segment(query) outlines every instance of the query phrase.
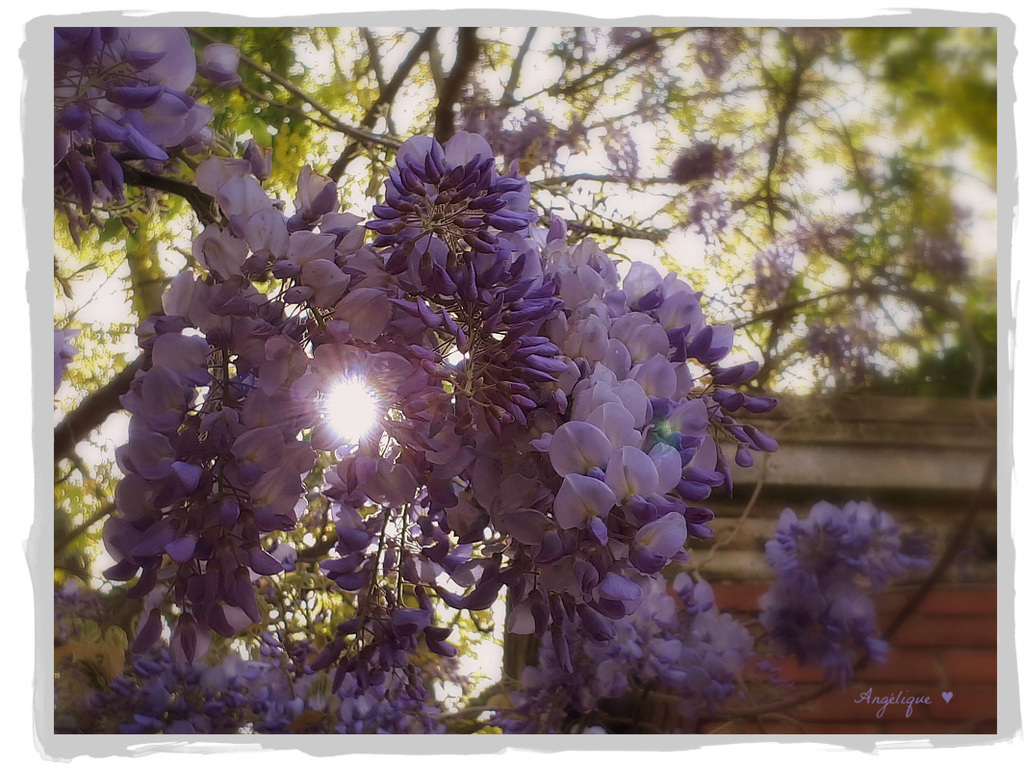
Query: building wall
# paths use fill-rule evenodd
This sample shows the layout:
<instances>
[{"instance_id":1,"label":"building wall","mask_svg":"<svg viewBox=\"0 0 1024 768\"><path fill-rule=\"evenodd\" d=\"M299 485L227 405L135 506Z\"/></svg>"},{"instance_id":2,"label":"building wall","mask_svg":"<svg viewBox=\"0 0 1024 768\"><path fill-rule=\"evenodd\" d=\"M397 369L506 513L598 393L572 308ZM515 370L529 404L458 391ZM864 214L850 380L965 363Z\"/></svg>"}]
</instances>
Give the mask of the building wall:
<instances>
[{"instance_id":1,"label":"building wall","mask_svg":"<svg viewBox=\"0 0 1024 768\"><path fill-rule=\"evenodd\" d=\"M997 444L995 402L874 398L844 399L786 398L775 412L754 422L781 443L777 455L761 455L753 467L735 472L733 499L714 503L716 539L692 544L693 567L714 584L720 609L748 619L756 617L759 597L773 578L762 557L764 542L772 536L779 513L788 505L801 517L821 498L840 506L850 500L869 500L903 525L934 535L941 551L968 513L974 517L967 534L956 536L954 561L920 605L892 636L888 662L861 668L845 690L833 690L811 702L755 717L710 720L699 725L700 732L823 734L900 734L995 733L997 680L996 498L995 481L981 487ZM776 661L774 673L758 669L763 656L749 666L750 698L758 704L795 700L822 684L821 671L800 667L791 659ZM915 593L925 574L914 574L877 599L878 627L885 627ZM871 699L931 699L908 710L906 704L872 705ZM792 682L791 687L772 682L772 675Z\"/></svg>"}]
</instances>

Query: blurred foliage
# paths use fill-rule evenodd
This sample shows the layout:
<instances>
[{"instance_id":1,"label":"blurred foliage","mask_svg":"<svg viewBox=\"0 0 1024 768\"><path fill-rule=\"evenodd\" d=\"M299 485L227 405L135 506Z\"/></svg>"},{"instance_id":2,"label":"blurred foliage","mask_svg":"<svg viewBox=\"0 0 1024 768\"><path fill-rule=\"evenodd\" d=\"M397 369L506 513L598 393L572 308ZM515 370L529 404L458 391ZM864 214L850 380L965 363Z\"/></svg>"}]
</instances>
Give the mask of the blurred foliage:
<instances>
[{"instance_id":1,"label":"blurred foliage","mask_svg":"<svg viewBox=\"0 0 1024 768\"><path fill-rule=\"evenodd\" d=\"M911 142L920 141L919 150L927 159L944 150L968 149L974 154L980 175L990 184L995 185L996 167L996 28L905 27L901 28L863 28L848 30L846 37L853 63L876 78L888 91L898 127Z\"/></svg>"}]
</instances>

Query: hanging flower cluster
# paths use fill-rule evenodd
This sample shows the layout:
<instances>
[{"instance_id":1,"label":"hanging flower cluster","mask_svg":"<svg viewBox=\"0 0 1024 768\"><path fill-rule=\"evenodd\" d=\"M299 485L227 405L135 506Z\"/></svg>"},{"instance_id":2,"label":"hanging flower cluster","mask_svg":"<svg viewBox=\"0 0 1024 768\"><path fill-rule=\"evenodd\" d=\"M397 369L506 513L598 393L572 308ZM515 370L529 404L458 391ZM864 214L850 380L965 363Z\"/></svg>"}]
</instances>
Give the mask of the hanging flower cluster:
<instances>
[{"instance_id":1,"label":"hanging flower cluster","mask_svg":"<svg viewBox=\"0 0 1024 768\"><path fill-rule=\"evenodd\" d=\"M316 450L334 453L320 489L328 499L338 541L320 569L339 589L355 595L355 614L340 623L310 669L333 669L334 688L376 686L396 676L413 696L417 686L405 669L421 644L441 655L455 654L436 612L439 601L455 609L483 610L507 592L511 631L545 636L562 670L574 668L567 632L577 627L595 642L613 637L612 622L636 612L652 579L669 563L686 561L686 539L710 537L712 511L703 505L715 488L731 489L730 458L747 467L754 451L774 451L776 442L736 417L771 410L776 401L733 389L756 375L757 364L721 365L732 348L732 328L708 323L696 292L677 276L635 263L621 282L615 265L591 239L571 246L559 218L547 232L537 228L527 181L513 172L500 174L485 139L462 132L443 145L420 136L403 144L371 222L339 211L335 182L305 169L289 217L263 191L250 159L204 161L196 181L220 206L224 219L198 236L192 252L201 270L178 275L164 299L165 315L144 322L139 338L152 353L153 368L138 375L123 403L133 415L129 441L117 454L126 477L103 537L117 562L108 577L138 580L130 591L148 602L135 644L138 651L157 642L165 596L180 608L169 651L174 661L202 657L211 630L228 637L261 619L251 580L284 567L263 548L264 536L296 526ZM358 429L342 425L339 414L364 418Z\"/></svg>"},{"instance_id":2,"label":"hanging flower cluster","mask_svg":"<svg viewBox=\"0 0 1024 768\"><path fill-rule=\"evenodd\" d=\"M111 27L62 27L54 29L54 187L76 237L79 219L71 210L72 203L88 218L95 204L124 200L125 162L135 161L156 174L164 170L176 148L192 153L212 144L212 109L188 93L197 73L197 61L187 31L183 28ZM237 84L238 50L231 45L217 44L208 47L198 70L222 87Z\"/></svg>"},{"instance_id":3,"label":"hanging flower cluster","mask_svg":"<svg viewBox=\"0 0 1024 768\"><path fill-rule=\"evenodd\" d=\"M564 671L549 641L541 646L539 665L526 667L522 675L522 690L511 694L513 709L496 720L509 733L572 732L598 726L607 731L623 730L622 723L615 724L615 700L633 695L623 705L632 716L644 704L644 691L673 702L673 726L669 730L685 730L696 718L711 714L733 694L735 677L753 653L753 639L746 629L729 614L719 614L710 585L702 581L694 583L687 574L679 574L671 586L660 576L646 582L640 608L632 615L610 622L610 635L597 641L575 621L568 633L573 658L579 661L574 674Z\"/></svg>"},{"instance_id":4,"label":"hanging flower cluster","mask_svg":"<svg viewBox=\"0 0 1024 768\"><path fill-rule=\"evenodd\" d=\"M790 508L783 512L774 538L766 544L766 557L779 579L761 598L761 618L779 655L794 655L801 664L822 667L829 677L844 685L853 671L854 654L866 653L872 661L882 661L889 645L878 636L872 595L911 569L927 569L930 564L930 544L918 535L904 535L890 516L867 502L848 502L842 509L823 500L812 507L807 518L800 521Z\"/></svg>"},{"instance_id":5,"label":"hanging flower cluster","mask_svg":"<svg viewBox=\"0 0 1024 768\"><path fill-rule=\"evenodd\" d=\"M280 645L263 644L260 660L246 660L233 653L217 664L175 663L166 651L137 658L131 669L113 679L109 688L94 695L88 706L121 733L203 734L240 732L244 729L260 733L443 733L443 728L434 719L440 710L408 695L402 687L392 690L386 683L357 690L354 679L334 695L318 676L296 667L293 656L283 656ZM308 655L308 648L291 648L291 653Z\"/></svg>"}]
</instances>

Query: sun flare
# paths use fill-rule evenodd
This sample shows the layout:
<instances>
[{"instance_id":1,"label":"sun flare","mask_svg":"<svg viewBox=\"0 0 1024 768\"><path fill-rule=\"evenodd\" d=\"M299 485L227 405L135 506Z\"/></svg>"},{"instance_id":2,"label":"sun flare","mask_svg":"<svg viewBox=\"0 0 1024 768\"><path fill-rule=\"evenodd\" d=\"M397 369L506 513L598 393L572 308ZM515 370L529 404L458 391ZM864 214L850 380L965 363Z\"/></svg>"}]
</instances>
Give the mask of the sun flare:
<instances>
[{"instance_id":1,"label":"sun flare","mask_svg":"<svg viewBox=\"0 0 1024 768\"><path fill-rule=\"evenodd\" d=\"M324 400L324 413L333 430L342 438L348 442L355 443L372 429L379 417L380 405L376 395L362 378L348 378L335 385L327 394Z\"/></svg>"}]
</instances>

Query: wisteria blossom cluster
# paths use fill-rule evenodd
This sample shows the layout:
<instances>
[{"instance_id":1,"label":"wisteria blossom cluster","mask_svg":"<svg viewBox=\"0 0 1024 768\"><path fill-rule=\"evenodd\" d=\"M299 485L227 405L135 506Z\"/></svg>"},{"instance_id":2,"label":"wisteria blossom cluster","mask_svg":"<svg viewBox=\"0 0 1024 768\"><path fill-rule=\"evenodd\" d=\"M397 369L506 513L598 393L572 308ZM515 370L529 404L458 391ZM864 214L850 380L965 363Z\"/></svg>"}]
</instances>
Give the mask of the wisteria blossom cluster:
<instances>
[{"instance_id":1,"label":"wisteria blossom cluster","mask_svg":"<svg viewBox=\"0 0 1024 768\"><path fill-rule=\"evenodd\" d=\"M726 179L734 173L737 163L733 149L727 146L721 147L709 142L699 142L681 151L669 169L668 177L676 183L687 187L689 225L709 243L725 230L733 214L725 194L715 186L715 181Z\"/></svg>"},{"instance_id":2,"label":"wisteria blossom cluster","mask_svg":"<svg viewBox=\"0 0 1024 768\"><path fill-rule=\"evenodd\" d=\"M871 371L871 359L878 353L879 345L876 319L867 308L851 307L846 316L831 321L817 320L809 324L806 336L807 354L822 358L836 381L843 381L853 384L864 384Z\"/></svg>"},{"instance_id":3,"label":"wisteria blossom cluster","mask_svg":"<svg viewBox=\"0 0 1024 768\"><path fill-rule=\"evenodd\" d=\"M405 668L423 646L444 657L456 653L438 619L437 603L468 611L486 609L506 591L512 632L546 635L561 668L574 668L566 631L577 625L595 641L611 637L611 622L634 613L643 604L645 585L669 563L687 560L686 540L710 536L712 511L703 505L715 487L731 488L730 460L748 467L754 451L775 451L777 443L735 416L773 409L775 401L733 389L756 375L757 363L721 366L732 346L732 328L708 323L696 292L677 276L637 263L621 281L614 262L590 239L570 246L565 223L555 217L549 231L538 229L527 182L514 172L499 173L486 140L463 132L442 146L431 138L416 137L403 144L371 222L340 211L334 182L305 168L289 215L263 191L250 160L213 158L198 166L196 181L219 205L224 217L197 237L192 252L199 269L178 274L164 298L165 315L146 320L139 333L153 366L138 375L122 402L132 415L129 441L117 454L125 478L117 491L119 513L107 523L103 537L116 563L106 576L135 582L129 593L146 601L134 647L141 652L160 639L165 600L179 606L169 650L174 662L201 658L213 632L229 637L262 619L252 580L285 567L263 546L269 534L295 528L309 490L329 498L337 542L320 569L339 589L355 596L355 614L338 623L310 669L332 669L336 691L353 678L361 690L397 675L412 696L419 690ZM373 417L360 435L344 434L335 421L339 397ZM333 459L317 489L303 484L319 450Z\"/></svg>"},{"instance_id":4,"label":"wisteria blossom cluster","mask_svg":"<svg viewBox=\"0 0 1024 768\"><path fill-rule=\"evenodd\" d=\"M917 534L906 535L887 513L880 511L868 502L848 502L842 509L823 500L814 505L806 519L800 520L790 508L783 512L774 538L766 544L766 557L779 579L762 597L760 620L768 631L777 654L795 656L801 664L823 667L829 677L845 685L852 671L856 654L865 654L873 661L883 660L889 644L878 636L872 595L911 569L926 569L930 563L929 543Z\"/></svg>"},{"instance_id":5,"label":"wisteria blossom cluster","mask_svg":"<svg viewBox=\"0 0 1024 768\"><path fill-rule=\"evenodd\" d=\"M211 144L213 110L187 93L197 74L197 60L185 28L109 27L63 27L54 29L54 83L55 111L54 184L58 200L63 200L70 223L78 222L67 205L73 203L88 217L95 202L124 201L124 162L138 161L154 172L160 172L171 159L170 150L196 151ZM223 85L231 84L231 51L237 68L237 48L216 44L203 54L203 71Z\"/></svg>"},{"instance_id":6,"label":"wisteria blossom cluster","mask_svg":"<svg viewBox=\"0 0 1024 768\"><path fill-rule=\"evenodd\" d=\"M95 694L89 703L91 711L101 714L109 727L125 734L152 733L177 734L244 733L443 733L436 719L439 709L407 694L402 686L393 690L385 683L357 690L354 679L332 695L327 677L295 669L295 664L281 663L280 643L262 645L260 660L246 660L233 653L217 664L173 662L166 650L136 658L130 671L113 679L108 689Z\"/></svg>"},{"instance_id":7,"label":"wisteria blossom cluster","mask_svg":"<svg viewBox=\"0 0 1024 768\"><path fill-rule=\"evenodd\" d=\"M472 93L457 114L457 125L464 132L479 134L487 141L494 154L502 156L507 164L517 162L526 170L542 162L555 162L561 150L573 151L579 148L585 140L586 132L581 120L576 118L565 128L557 127L538 109L525 110L522 115L510 116L508 107L496 103L486 94Z\"/></svg>"},{"instance_id":8,"label":"wisteria blossom cluster","mask_svg":"<svg viewBox=\"0 0 1024 768\"><path fill-rule=\"evenodd\" d=\"M378 684L360 688L352 677L333 694L329 675L309 668L318 651L309 639L292 633L263 631L248 659L232 651L218 661L174 662L165 646L134 656L127 668L112 674L109 684L99 684L96 674L83 675L80 667L65 661L75 653L83 655L102 653L103 666L124 662L123 647L117 641L118 630L83 647L83 637L97 636L99 623L109 615L109 598L78 590L73 580L55 593L55 646L67 650L57 660L59 698L64 700L55 725L60 732L94 733L99 732L185 734L228 733L441 733L440 709L432 703L428 689L437 675L458 682L458 673L447 665L421 665L415 682L420 689L414 697L407 692L405 683L390 675Z\"/></svg>"},{"instance_id":9,"label":"wisteria blossom cluster","mask_svg":"<svg viewBox=\"0 0 1024 768\"><path fill-rule=\"evenodd\" d=\"M672 701L669 731L688 730L697 718L711 714L733 694L735 680L746 661L753 656L753 638L733 616L718 612L710 585L703 581L694 582L686 573L678 575L671 586L660 576L645 583L642 604L634 614L610 622L608 636L595 638L576 623L568 630L573 658L579 661L574 673L566 673L547 639L541 647L539 665L525 668L521 677L522 690L511 694L512 712L500 713L496 721L509 733L576 732L598 726L609 732L631 729L632 723L615 722L622 711L634 714L645 704L644 695ZM616 708L621 697L631 697Z\"/></svg>"}]
</instances>

